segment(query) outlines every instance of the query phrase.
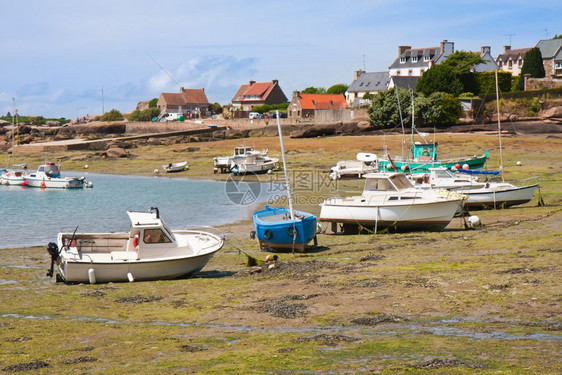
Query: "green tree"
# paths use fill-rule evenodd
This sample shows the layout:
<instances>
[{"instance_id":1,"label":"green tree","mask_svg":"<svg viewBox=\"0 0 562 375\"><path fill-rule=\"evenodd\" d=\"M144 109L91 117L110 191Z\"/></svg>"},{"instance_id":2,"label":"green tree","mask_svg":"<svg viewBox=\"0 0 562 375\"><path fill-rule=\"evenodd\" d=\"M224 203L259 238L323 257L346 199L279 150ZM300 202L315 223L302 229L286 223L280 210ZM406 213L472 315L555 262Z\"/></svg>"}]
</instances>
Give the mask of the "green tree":
<instances>
[{"instance_id":1,"label":"green tree","mask_svg":"<svg viewBox=\"0 0 562 375\"><path fill-rule=\"evenodd\" d=\"M223 113L223 109L221 105L217 102L213 103L210 103L209 106L209 111L215 114L219 114Z\"/></svg>"},{"instance_id":2,"label":"green tree","mask_svg":"<svg viewBox=\"0 0 562 375\"><path fill-rule=\"evenodd\" d=\"M325 88L321 87L314 87L310 86L312 87L308 87L301 91L301 93L316 94L320 93L324 93L326 92Z\"/></svg>"},{"instance_id":3,"label":"green tree","mask_svg":"<svg viewBox=\"0 0 562 375\"><path fill-rule=\"evenodd\" d=\"M376 127L392 127L401 125L400 118L400 114L396 91L397 89L399 98L403 121L405 125L411 121L411 115L410 104L411 98L410 91L400 87L397 87L384 91L379 92L373 95L369 109L370 119L371 124Z\"/></svg>"},{"instance_id":4,"label":"green tree","mask_svg":"<svg viewBox=\"0 0 562 375\"><path fill-rule=\"evenodd\" d=\"M326 90L326 94L339 94L344 95L348 88L348 85L343 84L339 83L341 84L336 84L330 87Z\"/></svg>"},{"instance_id":5,"label":"green tree","mask_svg":"<svg viewBox=\"0 0 562 375\"><path fill-rule=\"evenodd\" d=\"M450 67L454 74L459 75L470 72L474 66L484 62L480 55L475 53L465 51L457 51L448 56L440 65L443 66Z\"/></svg>"},{"instance_id":6,"label":"green tree","mask_svg":"<svg viewBox=\"0 0 562 375\"><path fill-rule=\"evenodd\" d=\"M422 93L427 96L431 95L434 92L443 92L452 94L457 96L464 91L470 91L468 90L464 90L464 87L458 76L450 65L446 65L440 64L433 67L424 72L422 76L418 81L416 85L416 92Z\"/></svg>"},{"instance_id":7,"label":"green tree","mask_svg":"<svg viewBox=\"0 0 562 375\"><path fill-rule=\"evenodd\" d=\"M562 34L558 35L556 35L551 39L562 39Z\"/></svg>"},{"instance_id":8,"label":"green tree","mask_svg":"<svg viewBox=\"0 0 562 375\"><path fill-rule=\"evenodd\" d=\"M544 69L542 55L539 48L535 47L527 52L524 57L524 60L519 79L518 87L519 91L524 91L524 75L529 73L531 78L541 78L545 77L545 71Z\"/></svg>"},{"instance_id":9,"label":"green tree","mask_svg":"<svg viewBox=\"0 0 562 375\"><path fill-rule=\"evenodd\" d=\"M116 121L123 120L124 118L120 111L116 110L117 109L112 109L112 110L100 116L98 116L97 120L104 121Z\"/></svg>"},{"instance_id":10,"label":"green tree","mask_svg":"<svg viewBox=\"0 0 562 375\"><path fill-rule=\"evenodd\" d=\"M128 120L132 122L146 121L150 121L153 119L152 118L156 117L160 114L160 110L157 108L147 108L149 109L141 110L135 110L131 112L132 113L128 115Z\"/></svg>"},{"instance_id":11,"label":"green tree","mask_svg":"<svg viewBox=\"0 0 562 375\"><path fill-rule=\"evenodd\" d=\"M154 98L149 101L149 108L156 108L157 106L158 98Z\"/></svg>"}]
</instances>

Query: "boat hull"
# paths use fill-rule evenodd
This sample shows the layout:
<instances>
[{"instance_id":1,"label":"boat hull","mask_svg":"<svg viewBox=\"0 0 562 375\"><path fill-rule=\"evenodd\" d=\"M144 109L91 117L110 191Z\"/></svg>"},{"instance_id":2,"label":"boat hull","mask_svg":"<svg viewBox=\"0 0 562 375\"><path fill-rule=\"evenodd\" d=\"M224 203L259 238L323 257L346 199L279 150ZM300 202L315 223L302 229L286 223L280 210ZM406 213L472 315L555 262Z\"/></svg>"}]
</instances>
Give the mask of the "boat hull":
<instances>
[{"instance_id":1,"label":"boat hull","mask_svg":"<svg viewBox=\"0 0 562 375\"><path fill-rule=\"evenodd\" d=\"M441 231L449 224L461 204L462 200L449 200L435 201L423 203L420 199L417 203L415 199L403 204L393 204L376 205L362 204L361 199L332 198L321 204L320 221L360 226L372 231L377 231L386 229L399 232L408 231Z\"/></svg>"},{"instance_id":2,"label":"boat hull","mask_svg":"<svg viewBox=\"0 0 562 375\"><path fill-rule=\"evenodd\" d=\"M266 206L264 210L258 211L253 214L253 218L255 233L261 248L267 248L275 250L293 250L299 252L304 252L308 243L316 237L317 223L317 219L315 215L300 211L294 211L295 219L290 219L290 211L285 208L273 208Z\"/></svg>"},{"instance_id":3,"label":"boat hull","mask_svg":"<svg viewBox=\"0 0 562 375\"><path fill-rule=\"evenodd\" d=\"M539 184L528 185L530 186L518 187L515 186L501 190L487 191L479 191L475 190L471 191L461 191L461 193L467 195L467 198L464 204L464 208L468 210L507 208L516 205L525 204L531 200Z\"/></svg>"},{"instance_id":4,"label":"boat hull","mask_svg":"<svg viewBox=\"0 0 562 375\"><path fill-rule=\"evenodd\" d=\"M428 173L429 168L442 167L449 169L458 164L462 165L467 164L470 169L480 169L484 167L488 157L488 150L481 157L470 157L447 161L430 160L422 162L413 160L401 161L391 161L383 159L379 160L380 172L386 172L399 171L404 169L413 173Z\"/></svg>"},{"instance_id":5,"label":"boat hull","mask_svg":"<svg viewBox=\"0 0 562 375\"><path fill-rule=\"evenodd\" d=\"M35 178L25 177L26 184L31 187L48 188L82 188L84 185L84 180L75 178Z\"/></svg>"}]
</instances>

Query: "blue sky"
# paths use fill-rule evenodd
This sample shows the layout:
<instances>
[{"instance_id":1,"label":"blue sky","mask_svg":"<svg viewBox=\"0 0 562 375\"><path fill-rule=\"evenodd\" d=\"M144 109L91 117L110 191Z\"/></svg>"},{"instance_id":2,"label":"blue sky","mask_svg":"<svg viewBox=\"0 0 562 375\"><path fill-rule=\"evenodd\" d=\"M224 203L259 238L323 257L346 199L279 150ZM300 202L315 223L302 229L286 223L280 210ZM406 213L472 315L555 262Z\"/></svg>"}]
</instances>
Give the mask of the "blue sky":
<instances>
[{"instance_id":1,"label":"blue sky","mask_svg":"<svg viewBox=\"0 0 562 375\"><path fill-rule=\"evenodd\" d=\"M478 51L482 45L491 45L493 56L497 56L510 41L513 48L534 46L538 41L562 33L562 6L559 0L535 1L463 1L412 1L400 0L310 1L226 0L204 1L180 0L57 0L0 0L2 15L0 45L0 115L11 111L13 97L20 114L70 118L99 113L115 108L122 112L133 110L138 102L156 97L162 92L176 92L180 89L174 81L187 88L204 88L210 102L228 103L240 85L250 80L261 82L279 79L280 86L289 98L293 91L312 86L326 88L337 83L351 84L354 70L364 68L368 71L385 71L396 57L398 45L410 45L415 48L438 46L443 39L455 42L455 50ZM163 67L175 80L170 79L159 66Z\"/></svg>"}]
</instances>

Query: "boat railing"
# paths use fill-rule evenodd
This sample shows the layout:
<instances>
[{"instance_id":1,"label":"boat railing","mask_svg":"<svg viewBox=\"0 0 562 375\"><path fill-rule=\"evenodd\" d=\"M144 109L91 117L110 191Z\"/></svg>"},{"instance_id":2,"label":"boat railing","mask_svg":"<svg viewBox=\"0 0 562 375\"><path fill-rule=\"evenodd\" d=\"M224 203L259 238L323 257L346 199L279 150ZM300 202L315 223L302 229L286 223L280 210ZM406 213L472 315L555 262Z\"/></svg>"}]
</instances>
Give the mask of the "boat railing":
<instances>
[{"instance_id":1,"label":"boat railing","mask_svg":"<svg viewBox=\"0 0 562 375\"><path fill-rule=\"evenodd\" d=\"M514 181L505 181L511 183L520 187L524 187L528 186L539 185L541 180L541 176L531 176L533 177L529 177L522 179Z\"/></svg>"},{"instance_id":2,"label":"boat railing","mask_svg":"<svg viewBox=\"0 0 562 375\"><path fill-rule=\"evenodd\" d=\"M178 231L176 232L188 232L193 233L202 232L202 234L206 234L207 233L212 235L218 237L224 241L226 238L226 233L219 229L211 226L199 225L188 225L190 226L186 226L184 230Z\"/></svg>"}]
</instances>

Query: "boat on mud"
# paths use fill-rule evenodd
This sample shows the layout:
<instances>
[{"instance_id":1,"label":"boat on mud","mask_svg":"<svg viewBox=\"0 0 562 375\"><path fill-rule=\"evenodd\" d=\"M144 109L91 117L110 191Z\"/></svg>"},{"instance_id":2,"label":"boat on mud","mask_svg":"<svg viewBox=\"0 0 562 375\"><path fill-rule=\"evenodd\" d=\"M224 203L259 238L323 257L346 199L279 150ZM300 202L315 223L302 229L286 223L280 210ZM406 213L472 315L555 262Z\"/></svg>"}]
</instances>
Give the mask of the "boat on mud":
<instances>
[{"instance_id":1,"label":"boat on mud","mask_svg":"<svg viewBox=\"0 0 562 375\"><path fill-rule=\"evenodd\" d=\"M156 207L147 212L127 211L131 224L130 232L88 233L77 233L77 230L59 233L56 243L52 242L48 244L48 251L51 257L51 266L48 275L52 277L57 266L57 280L69 283L98 283L171 279L192 276L201 270L224 244L224 236L219 233L212 233L210 228L203 230L170 230L164 223Z\"/></svg>"},{"instance_id":2,"label":"boat on mud","mask_svg":"<svg viewBox=\"0 0 562 375\"><path fill-rule=\"evenodd\" d=\"M348 160L338 161L336 165L330 169L329 177L333 180L349 178L359 178L368 173L374 173L379 171L377 154L367 153L358 153L356 156L356 160Z\"/></svg>"},{"instance_id":3,"label":"boat on mud","mask_svg":"<svg viewBox=\"0 0 562 375\"><path fill-rule=\"evenodd\" d=\"M231 172L231 169L236 163L245 159L247 155L254 154L258 153L265 157L267 156L268 149L260 151L255 150L251 147L243 146L239 146L234 149L233 155L226 156L222 156L214 157L213 161L215 173L219 171L223 173Z\"/></svg>"},{"instance_id":4,"label":"boat on mud","mask_svg":"<svg viewBox=\"0 0 562 375\"><path fill-rule=\"evenodd\" d=\"M446 191L423 190L415 188L404 173L373 173L364 176L366 180L363 193L357 196L328 198L321 205L321 210L319 220L332 223L332 230L338 233L338 224L342 224L344 233L370 232L375 234L379 231L384 230L399 232L416 231L441 231L449 224L465 198L464 196Z\"/></svg>"},{"instance_id":5,"label":"boat on mud","mask_svg":"<svg viewBox=\"0 0 562 375\"><path fill-rule=\"evenodd\" d=\"M183 161L183 162L170 163L163 166L164 171L167 173L179 172L184 171L188 169L187 161Z\"/></svg>"}]
</instances>

